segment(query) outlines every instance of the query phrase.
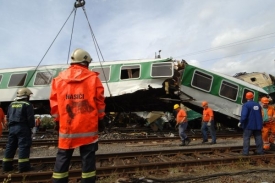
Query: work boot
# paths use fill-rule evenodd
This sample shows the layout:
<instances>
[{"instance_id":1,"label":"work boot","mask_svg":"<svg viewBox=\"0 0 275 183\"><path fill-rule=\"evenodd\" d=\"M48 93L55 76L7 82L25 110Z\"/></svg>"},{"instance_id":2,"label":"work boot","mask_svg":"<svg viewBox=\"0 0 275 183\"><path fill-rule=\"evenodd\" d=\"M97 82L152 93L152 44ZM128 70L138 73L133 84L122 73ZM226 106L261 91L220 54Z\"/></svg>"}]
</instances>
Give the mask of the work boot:
<instances>
[{"instance_id":1,"label":"work boot","mask_svg":"<svg viewBox=\"0 0 275 183\"><path fill-rule=\"evenodd\" d=\"M181 144L178 146L185 146L186 145L184 139Z\"/></svg>"},{"instance_id":2,"label":"work boot","mask_svg":"<svg viewBox=\"0 0 275 183\"><path fill-rule=\"evenodd\" d=\"M188 145L191 141L188 137L185 139L185 144Z\"/></svg>"},{"instance_id":3,"label":"work boot","mask_svg":"<svg viewBox=\"0 0 275 183\"><path fill-rule=\"evenodd\" d=\"M202 143L204 143L208 142L208 140L203 140Z\"/></svg>"}]
</instances>

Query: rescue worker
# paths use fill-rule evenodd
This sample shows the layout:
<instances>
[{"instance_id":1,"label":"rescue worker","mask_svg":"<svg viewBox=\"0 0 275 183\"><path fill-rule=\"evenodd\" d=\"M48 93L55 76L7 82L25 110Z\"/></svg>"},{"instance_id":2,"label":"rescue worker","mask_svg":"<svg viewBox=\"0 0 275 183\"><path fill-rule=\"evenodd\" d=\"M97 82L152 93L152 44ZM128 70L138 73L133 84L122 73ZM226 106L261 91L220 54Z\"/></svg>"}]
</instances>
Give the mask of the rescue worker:
<instances>
[{"instance_id":1,"label":"rescue worker","mask_svg":"<svg viewBox=\"0 0 275 183\"><path fill-rule=\"evenodd\" d=\"M0 136L2 136L2 130L5 129L6 124L5 123L5 115L1 107L1 101L0 103Z\"/></svg>"},{"instance_id":2,"label":"rescue worker","mask_svg":"<svg viewBox=\"0 0 275 183\"><path fill-rule=\"evenodd\" d=\"M59 127L59 135L58 150L52 178L54 183L67 183L69 178L69 171L68 173L71 158L75 148L79 147L82 160L82 168L81 183L93 183L96 179L95 153L98 149L98 131L103 131L105 127L103 119L105 115L104 90L103 86L96 72L90 71L88 67L92 60L90 54L86 51L82 49L75 49L71 56L71 66L66 70L60 73L52 82L52 87L50 97L51 114L57 118L55 119L57 128Z\"/></svg>"},{"instance_id":3,"label":"rescue worker","mask_svg":"<svg viewBox=\"0 0 275 183\"><path fill-rule=\"evenodd\" d=\"M270 148L270 143L274 143L275 131L275 121L274 123L275 116L275 112L273 107L269 105L269 100L267 97L263 97L261 100L262 106L263 125L262 131L263 149L265 150L269 150ZM271 135L269 137L269 131L271 131Z\"/></svg>"},{"instance_id":4,"label":"rescue worker","mask_svg":"<svg viewBox=\"0 0 275 183\"><path fill-rule=\"evenodd\" d=\"M203 143L208 142L208 139L207 130L209 131L211 136L212 140L210 144L216 144L216 133L214 121L214 115L213 111L209 106L208 108L208 103L207 101L203 101L202 103L203 111L202 119L201 130L203 138L202 144Z\"/></svg>"},{"instance_id":5,"label":"rescue worker","mask_svg":"<svg viewBox=\"0 0 275 183\"><path fill-rule=\"evenodd\" d=\"M243 129L243 150L242 154L245 156L249 155L250 142L250 138L252 134L253 135L255 140L256 148L256 154L263 154L263 146L262 135L261 131L263 126L263 120L261 112L261 107L259 103L254 101L253 102L254 94L251 92L247 92L245 96L247 100L247 102L243 104L242 108L240 121L238 125L239 127Z\"/></svg>"},{"instance_id":6,"label":"rescue worker","mask_svg":"<svg viewBox=\"0 0 275 183\"><path fill-rule=\"evenodd\" d=\"M14 101L9 105L7 113L7 118L9 129L8 141L7 143L2 166L4 172L13 171L13 160L18 147L18 168L19 172L26 172L32 170L29 160L30 153L30 149L32 142L31 133L32 135L31 129L35 126L34 111L32 104L30 104L29 100L32 93L28 88L20 88L17 92L17 96Z\"/></svg>"},{"instance_id":7,"label":"rescue worker","mask_svg":"<svg viewBox=\"0 0 275 183\"><path fill-rule=\"evenodd\" d=\"M176 124L175 128L177 128L178 126L179 135L181 139L182 143L181 142L180 146L184 146L189 144L191 140L188 138L185 132L186 128L187 130L188 123L187 118L187 114L184 110L180 108L179 104L175 104L174 107L174 111L175 109L177 113L176 120Z\"/></svg>"},{"instance_id":8,"label":"rescue worker","mask_svg":"<svg viewBox=\"0 0 275 183\"><path fill-rule=\"evenodd\" d=\"M37 129L38 132L39 130L39 128L41 123L40 116L38 116L35 121L35 126Z\"/></svg>"}]
</instances>

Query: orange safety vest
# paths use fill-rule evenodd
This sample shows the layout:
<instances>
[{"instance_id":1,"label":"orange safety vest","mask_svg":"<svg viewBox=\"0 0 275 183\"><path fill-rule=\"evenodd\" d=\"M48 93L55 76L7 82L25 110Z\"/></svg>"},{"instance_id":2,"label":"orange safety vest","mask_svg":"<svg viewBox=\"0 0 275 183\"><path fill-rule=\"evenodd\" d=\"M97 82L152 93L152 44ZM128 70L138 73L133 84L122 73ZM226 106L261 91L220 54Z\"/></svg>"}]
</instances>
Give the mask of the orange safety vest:
<instances>
[{"instance_id":1,"label":"orange safety vest","mask_svg":"<svg viewBox=\"0 0 275 183\"><path fill-rule=\"evenodd\" d=\"M102 119L105 115L104 90L103 86L98 77L98 73L90 71L86 67L79 65L71 65L68 69L60 73L52 82L52 88L50 96L51 114L59 119L59 142L58 147L62 149L70 149L89 144L98 141L98 119Z\"/></svg>"},{"instance_id":2,"label":"orange safety vest","mask_svg":"<svg viewBox=\"0 0 275 183\"><path fill-rule=\"evenodd\" d=\"M273 107L269 105L267 109L267 113L268 117L272 119L272 118L275 114L274 113L274 108ZM264 112L262 108L262 112L261 110L262 114L262 116L264 116ZM273 120L269 121L267 122L272 122Z\"/></svg>"},{"instance_id":3,"label":"orange safety vest","mask_svg":"<svg viewBox=\"0 0 275 183\"><path fill-rule=\"evenodd\" d=\"M210 118L211 118L211 116L213 121L213 117L214 115L212 109L208 107L208 108L203 110L203 114L202 118L203 122L209 122Z\"/></svg>"},{"instance_id":4,"label":"orange safety vest","mask_svg":"<svg viewBox=\"0 0 275 183\"><path fill-rule=\"evenodd\" d=\"M187 122L187 116L186 112L182 109L180 109L177 114L176 120L178 125L179 124L180 124L183 118L186 117L184 121L182 122Z\"/></svg>"}]
</instances>

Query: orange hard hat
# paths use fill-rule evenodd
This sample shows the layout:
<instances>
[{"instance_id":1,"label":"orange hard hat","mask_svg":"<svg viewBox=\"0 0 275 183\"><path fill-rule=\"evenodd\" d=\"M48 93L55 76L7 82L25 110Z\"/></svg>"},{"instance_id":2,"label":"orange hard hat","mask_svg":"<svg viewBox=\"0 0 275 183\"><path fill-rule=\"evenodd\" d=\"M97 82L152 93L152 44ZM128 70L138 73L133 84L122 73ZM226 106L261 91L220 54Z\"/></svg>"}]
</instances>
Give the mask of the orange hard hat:
<instances>
[{"instance_id":1,"label":"orange hard hat","mask_svg":"<svg viewBox=\"0 0 275 183\"><path fill-rule=\"evenodd\" d=\"M270 103L269 102L269 99L266 97L264 97L261 99L261 103L266 104Z\"/></svg>"},{"instance_id":2,"label":"orange hard hat","mask_svg":"<svg viewBox=\"0 0 275 183\"><path fill-rule=\"evenodd\" d=\"M254 98L254 94L251 92L247 92L246 95L246 99L248 99L249 100Z\"/></svg>"},{"instance_id":3,"label":"orange hard hat","mask_svg":"<svg viewBox=\"0 0 275 183\"><path fill-rule=\"evenodd\" d=\"M202 107L206 106L207 104L208 106L208 102L207 101L203 101L202 103Z\"/></svg>"}]
</instances>

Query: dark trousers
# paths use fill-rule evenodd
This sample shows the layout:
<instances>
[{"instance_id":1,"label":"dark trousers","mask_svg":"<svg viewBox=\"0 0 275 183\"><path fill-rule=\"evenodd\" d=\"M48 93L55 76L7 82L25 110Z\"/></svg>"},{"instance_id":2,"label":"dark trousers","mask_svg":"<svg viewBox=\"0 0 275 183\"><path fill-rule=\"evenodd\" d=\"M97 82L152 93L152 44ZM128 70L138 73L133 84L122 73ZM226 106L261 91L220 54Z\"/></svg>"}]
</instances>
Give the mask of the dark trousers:
<instances>
[{"instance_id":1,"label":"dark trousers","mask_svg":"<svg viewBox=\"0 0 275 183\"><path fill-rule=\"evenodd\" d=\"M215 124L213 120L212 119L211 124L210 126L206 125L209 123L205 122L202 122L201 126L201 130L203 138L203 141L207 141L208 139L207 131L209 131L212 139L212 143L216 143L216 135Z\"/></svg>"},{"instance_id":2,"label":"dark trousers","mask_svg":"<svg viewBox=\"0 0 275 183\"><path fill-rule=\"evenodd\" d=\"M80 153L82 160L82 174L81 183L94 183L96 179L95 173L96 169L95 153L98 149L98 143L95 143L91 144L80 146ZM74 149L58 149L56 160L54 168L53 181L53 183L65 183L69 182L69 167L71 158L74 151ZM91 176L91 175L93 171L94 175L95 176ZM88 173L88 176L84 176L87 175Z\"/></svg>"},{"instance_id":3,"label":"dark trousers","mask_svg":"<svg viewBox=\"0 0 275 183\"><path fill-rule=\"evenodd\" d=\"M256 148L256 154L263 154L263 147L262 134L261 130L249 130L245 129L243 132L243 155L249 155L250 142L250 138L253 134L255 140Z\"/></svg>"},{"instance_id":4,"label":"dark trousers","mask_svg":"<svg viewBox=\"0 0 275 183\"><path fill-rule=\"evenodd\" d=\"M3 161L3 170L5 171L9 171L13 169L13 159L15 155L17 149L18 147L18 167L19 171L25 171L30 169L30 164L29 159L30 153L30 149L32 142L31 133L31 129L25 124L14 124L9 127L9 132L8 141L6 147L6 149Z\"/></svg>"}]
</instances>

